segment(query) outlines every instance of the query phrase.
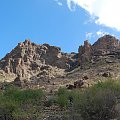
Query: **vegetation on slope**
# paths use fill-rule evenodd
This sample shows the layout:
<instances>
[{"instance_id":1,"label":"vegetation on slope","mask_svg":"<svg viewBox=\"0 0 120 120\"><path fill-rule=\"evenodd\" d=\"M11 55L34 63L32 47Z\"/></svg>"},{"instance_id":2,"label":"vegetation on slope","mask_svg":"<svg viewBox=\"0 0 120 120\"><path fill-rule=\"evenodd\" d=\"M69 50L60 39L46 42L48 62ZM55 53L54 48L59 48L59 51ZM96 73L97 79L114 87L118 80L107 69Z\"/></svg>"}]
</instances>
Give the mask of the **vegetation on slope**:
<instances>
[{"instance_id":1,"label":"vegetation on slope","mask_svg":"<svg viewBox=\"0 0 120 120\"><path fill-rule=\"evenodd\" d=\"M5 120L3 119L10 120L38 120L43 120L43 115L45 115L44 111L43 110L45 107L50 108L53 106L58 106L62 111L64 115L63 116L62 120L108 120L116 118L116 119L120 118L120 111L119 107L120 103L120 83L112 80L108 80L104 82L99 82L91 87L87 89L78 90L68 90L65 88L61 88L53 95L51 95L49 99L45 100L43 99L45 95L41 90L20 90L20 89L13 86L7 86L5 90L1 92L0 97L0 119ZM55 114L60 116L59 111Z\"/></svg>"},{"instance_id":2,"label":"vegetation on slope","mask_svg":"<svg viewBox=\"0 0 120 120\"><path fill-rule=\"evenodd\" d=\"M120 102L120 85L119 83L112 80L109 80L105 82L99 82L93 86L85 90L79 90L69 91L64 89L66 88L60 88L58 92L58 102L60 106L66 108L66 107L70 108L70 104L72 109L72 111L70 113L71 119L76 120L80 120L80 118L83 120L109 120L115 118L120 117L119 114L120 110L119 112L116 108L117 106Z\"/></svg>"},{"instance_id":3,"label":"vegetation on slope","mask_svg":"<svg viewBox=\"0 0 120 120\"><path fill-rule=\"evenodd\" d=\"M0 117L2 120L6 119L5 120L11 119L9 120L15 120L13 119L17 120L21 119L26 120L26 118L35 120L34 119L36 116L37 113L37 116L41 114L39 113L38 115L38 113L40 110L39 106L41 105L41 101L43 96L43 92L40 90L20 90L20 89L13 86L7 86L5 90L3 91L2 92L0 96Z\"/></svg>"}]
</instances>

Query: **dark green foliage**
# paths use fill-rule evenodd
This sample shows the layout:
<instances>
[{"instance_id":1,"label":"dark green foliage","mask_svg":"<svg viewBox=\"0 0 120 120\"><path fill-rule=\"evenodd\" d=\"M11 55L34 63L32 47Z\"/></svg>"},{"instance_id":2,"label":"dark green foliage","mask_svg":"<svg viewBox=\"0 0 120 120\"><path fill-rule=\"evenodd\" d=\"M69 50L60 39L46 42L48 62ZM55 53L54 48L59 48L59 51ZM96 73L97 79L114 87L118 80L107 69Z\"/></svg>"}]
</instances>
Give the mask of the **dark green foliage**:
<instances>
[{"instance_id":1,"label":"dark green foliage","mask_svg":"<svg viewBox=\"0 0 120 120\"><path fill-rule=\"evenodd\" d=\"M66 108L67 108L69 100L68 102L69 92L66 88L59 88L58 93L57 103L61 106L59 107Z\"/></svg>"},{"instance_id":2,"label":"dark green foliage","mask_svg":"<svg viewBox=\"0 0 120 120\"><path fill-rule=\"evenodd\" d=\"M76 118L78 118L82 117L83 119L84 120L109 120L117 117L117 112L115 108L116 105L118 101L118 97L120 97L120 85L119 83L112 80L108 80L104 82L99 82L91 87L85 90L74 90L70 91L64 88L60 88L58 91L58 97L57 102L62 108L66 108L70 110L71 111L69 115L72 119L73 118L76 116Z\"/></svg>"},{"instance_id":3,"label":"dark green foliage","mask_svg":"<svg viewBox=\"0 0 120 120\"><path fill-rule=\"evenodd\" d=\"M117 84L116 82L109 80L105 82L99 82L95 85L88 89L82 92L81 91L81 95L78 100L77 98L74 103L74 109L81 115L84 120L109 120L113 118L117 117L117 110L116 112L115 107L117 103L117 97L120 96L120 84Z\"/></svg>"},{"instance_id":4,"label":"dark green foliage","mask_svg":"<svg viewBox=\"0 0 120 120\"><path fill-rule=\"evenodd\" d=\"M112 80L108 80L104 82L99 82L91 87L83 90L68 90L65 88L60 88L57 93L46 97L48 97L43 103L42 99L44 95L42 91L40 90L29 90L31 89L26 90L22 90L13 86L6 86L6 88L0 96L0 120L2 116L5 120L5 118L12 120L12 119L17 120L22 120L20 119L27 120L25 119L32 120L40 120L41 118L42 109L40 108L47 107L51 107L55 105L59 105L61 109L66 110L62 112L65 112L64 116L66 120L108 120L113 119L118 117L118 112L115 108L116 106L120 101L120 83Z\"/></svg>"},{"instance_id":5,"label":"dark green foliage","mask_svg":"<svg viewBox=\"0 0 120 120\"><path fill-rule=\"evenodd\" d=\"M11 86L7 86L6 88L0 96L0 117L6 117L4 116L10 117L10 120L11 120L15 117L20 116L22 117L22 115L27 118L29 115L29 118L31 114L32 118L34 113L38 114L37 113L38 110L39 112L39 106L41 106L41 102L43 95L43 94L42 90L22 90L13 86L9 85Z\"/></svg>"}]
</instances>

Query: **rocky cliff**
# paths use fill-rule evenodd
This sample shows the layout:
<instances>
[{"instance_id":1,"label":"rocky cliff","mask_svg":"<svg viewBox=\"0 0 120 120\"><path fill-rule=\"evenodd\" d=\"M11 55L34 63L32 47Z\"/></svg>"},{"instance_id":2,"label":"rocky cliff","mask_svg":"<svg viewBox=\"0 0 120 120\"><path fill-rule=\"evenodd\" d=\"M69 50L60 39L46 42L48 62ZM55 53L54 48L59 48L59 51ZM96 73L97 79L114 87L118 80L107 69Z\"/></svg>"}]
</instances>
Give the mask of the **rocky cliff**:
<instances>
[{"instance_id":1,"label":"rocky cliff","mask_svg":"<svg viewBox=\"0 0 120 120\"><path fill-rule=\"evenodd\" d=\"M34 43L33 44L30 40L26 40L22 43L19 43L15 48L2 59L0 61L0 68L8 74L14 74L23 78L30 78L34 76L37 76L45 78L46 75L48 79L49 78L55 77L58 75L63 75L63 71L66 70L70 69L74 64L75 62L75 58L76 54L74 53L69 54L61 52L61 50L59 47L51 46L48 44L38 45Z\"/></svg>"},{"instance_id":2,"label":"rocky cliff","mask_svg":"<svg viewBox=\"0 0 120 120\"><path fill-rule=\"evenodd\" d=\"M78 54L79 58L78 59L80 65L85 64L83 63L90 62L88 63L92 62L94 63L100 59L104 58L109 59L107 58L111 59L109 58L113 59L111 58L119 59L120 55L120 41L114 37L110 35L106 35L100 38L92 45L87 41L84 42L84 45L79 47Z\"/></svg>"},{"instance_id":3,"label":"rocky cliff","mask_svg":"<svg viewBox=\"0 0 120 120\"><path fill-rule=\"evenodd\" d=\"M51 46L48 44L37 45L29 40L25 40L24 42L20 43L9 53L2 59L0 61L0 75L2 79L7 80L5 79L14 80L10 78L15 78L17 77L28 80L36 80L40 81L43 80L43 81L52 79L58 77L63 77L66 72L73 70L77 67L81 66L79 67L82 69L87 67L87 69L92 67L93 66L105 65L107 63L114 63L119 61L120 55L120 41L114 37L110 35L106 35L100 38L92 45L86 40L83 45L79 46L78 53L71 52L73 53L63 53L60 48L55 46Z\"/></svg>"}]
</instances>

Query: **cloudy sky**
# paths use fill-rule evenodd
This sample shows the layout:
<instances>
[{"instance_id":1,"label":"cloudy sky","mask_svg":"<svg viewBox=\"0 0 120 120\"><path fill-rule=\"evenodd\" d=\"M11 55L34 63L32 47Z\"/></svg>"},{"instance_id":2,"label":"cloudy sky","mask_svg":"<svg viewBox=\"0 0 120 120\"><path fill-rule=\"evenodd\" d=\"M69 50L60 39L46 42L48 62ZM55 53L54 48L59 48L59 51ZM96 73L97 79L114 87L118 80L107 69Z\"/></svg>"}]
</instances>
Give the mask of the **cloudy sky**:
<instances>
[{"instance_id":1,"label":"cloudy sky","mask_svg":"<svg viewBox=\"0 0 120 120\"><path fill-rule=\"evenodd\" d=\"M85 41L87 38L92 45L97 39L105 34L110 34L115 36L120 39L120 17L119 13L120 9L120 0L1 0L0 3L0 58L1 58L7 53L11 51L18 43L23 41L27 38L31 39L31 41L39 44L48 43L52 45L58 46L62 48L62 51L67 52L73 52L71 51L77 52L79 45L83 44L84 39Z\"/></svg>"}]
</instances>

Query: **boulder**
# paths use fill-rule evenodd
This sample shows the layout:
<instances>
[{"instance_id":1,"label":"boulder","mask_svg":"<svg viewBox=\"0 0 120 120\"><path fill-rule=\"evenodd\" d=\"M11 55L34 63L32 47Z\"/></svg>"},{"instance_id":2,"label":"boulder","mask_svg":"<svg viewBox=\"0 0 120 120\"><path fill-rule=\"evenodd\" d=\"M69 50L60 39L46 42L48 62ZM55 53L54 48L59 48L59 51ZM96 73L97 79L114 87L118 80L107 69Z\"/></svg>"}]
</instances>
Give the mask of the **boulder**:
<instances>
[{"instance_id":1,"label":"boulder","mask_svg":"<svg viewBox=\"0 0 120 120\"><path fill-rule=\"evenodd\" d=\"M75 88L74 85L70 84L65 86L67 87L66 88L71 90Z\"/></svg>"},{"instance_id":2,"label":"boulder","mask_svg":"<svg viewBox=\"0 0 120 120\"><path fill-rule=\"evenodd\" d=\"M111 77L111 73L109 72L105 72L101 75L104 77Z\"/></svg>"},{"instance_id":3,"label":"boulder","mask_svg":"<svg viewBox=\"0 0 120 120\"><path fill-rule=\"evenodd\" d=\"M74 88L80 88L84 85L84 81L83 80L79 80L75 82L74 83Z\"/></svg>"}]
</instances>

